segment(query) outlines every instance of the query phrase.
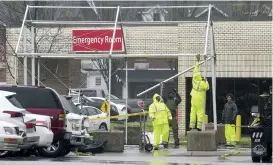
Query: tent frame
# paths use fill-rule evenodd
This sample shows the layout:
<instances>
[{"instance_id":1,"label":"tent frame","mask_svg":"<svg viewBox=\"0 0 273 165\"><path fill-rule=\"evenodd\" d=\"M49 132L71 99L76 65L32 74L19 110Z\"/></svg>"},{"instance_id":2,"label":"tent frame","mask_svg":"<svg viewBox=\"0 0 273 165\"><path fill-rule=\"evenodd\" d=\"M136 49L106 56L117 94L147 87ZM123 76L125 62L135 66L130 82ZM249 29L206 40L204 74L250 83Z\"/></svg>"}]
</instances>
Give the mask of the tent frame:
<instances>
[{"instance_id":1,"label":"tent frame","mask_svg":"<svg viewBox=\"0 0 273 165\"><path fill-rule=\"evenodd\" d=\"M109 49L109 53L94 54L90 53L86 54L82 54L40 53L35 52L34 47L34 28L36 27L31 26L31 37L32 53L26 52L26 35L25 24L30 23L36 25L48 24L77 25L83 24L94 25L114 25L113 30L113 38L115 38L117 26L128 25L161 25L176 24L193 22L194 23L202 23L206 22L206 32L204 52L199 54L204 57L204 61L200 62L200 64L205 64L205 78L207 75L207 62L211 59L212 71L212 86L213 104L213 108L214 130L217 130L216 103L216 57L214 43L213 29L213 25L211 19L211 13L212 5L204 6L158 6L158 8L208 8L208 17L207 21L171 21L161 22L157 21L153 22L142 22L134 21L122 22L118 21L120 13L120 9L142 9L144 8L149 9L154 7L152 6L121 7L113 7L71 6L29 6L29 4L26 8L18 40L15 51L15 56L24 58L24 84L27 85L27 59L31 57L31 69L32 85L35 85L35 58L37 58L38 85L40 85L40 58L67 58L90 59L99 59L105 58L109 59L109 83L108 100L111 105L111 71L112 59L117 58L126 58L126 83L125 81L126 89L126 106L128 102L128 69L127 58L176 58L184 56L196 56L196 54L189 53L171 54L166 55L164 54L123 54L113 53L113 45L114 43L112 39L110 50ZM114 22L108 21L84 21L86 22L78 21L59 21L47 20L43 21L39 20L26 20L29 9L36 8L48 8L71 9L75 8L80 9L116 9L116 16ZM136 96L140 96L181 75L189 71L195 67L193 66L175 75L152 87L144 91ZM18 50L22 36L23 36L23 53L18 53ZM211 53L209 56L207 49L209 36L211 39ZM15 68L16 74L18 69L17 63L17 59L16 57ZM126 143L127 145L127 116L126 119ZM15 77L15 82L17 82L17 73ZM110 127L110 114L109 117L109 129ZM110 105L108 111L110 111ZM161 88L163 89L163 85ZM127 105L126 110L127 112Z\"/></svg>"}]
</instances>

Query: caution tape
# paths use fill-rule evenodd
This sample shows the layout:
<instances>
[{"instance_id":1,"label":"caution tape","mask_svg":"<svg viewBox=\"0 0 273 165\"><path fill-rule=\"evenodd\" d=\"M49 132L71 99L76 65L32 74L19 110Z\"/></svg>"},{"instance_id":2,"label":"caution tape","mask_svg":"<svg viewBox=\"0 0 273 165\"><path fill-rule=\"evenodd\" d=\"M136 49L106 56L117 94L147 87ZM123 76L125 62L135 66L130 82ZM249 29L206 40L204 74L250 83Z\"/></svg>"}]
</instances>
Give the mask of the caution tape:
<instances>
[{"instance_id":1,"label":"caution tape","mask_svg":"<svg viewBox=\"0 0 273 165\"><path fill-rule=\"evenodd\" d=\"M137 112L139 113L134 113L121 115L111 116L110 115L110 119L116 119L122 117L127 117L125 116L131 117L132 116L145 115L149 113L147 112ZM108 116L106 117L94 118L90 118L89 116L89 121L102 120L108 119L109 118Z\"/></svg>"},{"instance_id":2,"label":"caution tape","mask_svg":"<svg viewBox=\"0 0 273 165\"><path fill-rule=\"evenodd\" d=\"M220 156L219 159L223 160L227 160L227 157L237 155L241 154L240 153L240 151L232 151L229 153L227 153Z\"/></svg>"}]
</instances>

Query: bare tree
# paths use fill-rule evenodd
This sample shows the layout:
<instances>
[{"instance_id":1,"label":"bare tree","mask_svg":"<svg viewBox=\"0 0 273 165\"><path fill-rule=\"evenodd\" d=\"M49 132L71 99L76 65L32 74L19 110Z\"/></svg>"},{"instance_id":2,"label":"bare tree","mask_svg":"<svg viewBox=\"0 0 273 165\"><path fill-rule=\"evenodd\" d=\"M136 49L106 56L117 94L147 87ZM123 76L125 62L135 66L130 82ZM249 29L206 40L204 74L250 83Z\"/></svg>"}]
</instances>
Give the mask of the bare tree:
<instances>
[{"instance_id":1,"label":"bare tree","mask_svg":"<svg viewBox=\"0 0 273 165\"><path fill-rule=\"evenodd\" d=\"M67 47L65 46L57 46L64 40L70 40L69 36L63 35L64 29L63 30L64 25L53 26L41 27L35 25L28 22L25 23L27 30L31 32L31 28L34 27L34 52L45 53L57 52ZM28 5L37 6L54 5L58 5L59 2L45 1L34 1L30 2L22 1L10 2L6 1L2 1L0 4L1 9L0 14L0 19L6 24L11 27L21 27L27 4ZM76 19L80 17L80 12L76 10L57 10L56 8L50 9L45 9L29 8L29 12L27 14L27 20L67 20ZM58 66L58 62L54 69L48 70L53 72L51 73L56 73L53 70L57 70ZM27 44L30 45L31 39L27 36ZM13 52L14 50L13 45L9 44ZM18 59L21 64L23 59ZM43 64L42 65L43 67L47 67ZM47 64L46 60L43 61ZM9 43L11 41L6 41Z\"/></svg>"}]
</instances>

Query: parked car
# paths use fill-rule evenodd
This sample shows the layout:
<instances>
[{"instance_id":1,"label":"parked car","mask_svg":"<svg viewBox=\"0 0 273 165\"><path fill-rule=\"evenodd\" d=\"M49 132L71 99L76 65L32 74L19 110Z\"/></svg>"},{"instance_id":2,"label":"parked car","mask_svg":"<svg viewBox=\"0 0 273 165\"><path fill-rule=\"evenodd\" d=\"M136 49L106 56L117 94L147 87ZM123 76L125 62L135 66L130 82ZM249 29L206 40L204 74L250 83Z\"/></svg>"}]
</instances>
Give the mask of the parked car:
<instances>
[{"instance_id":1,"label":"parked car","mask_svg":"<svg viewBox=\"0 0 273 165\"><path fill-rule=\"evenodd\" d=\"M81 94L87 97L100 97L108 99L108 93L104 92L104 90L102 89L83 88L82 88L78 89L70 89L69 92L70 96L72 94L79 94L77 93L81 92ZM127 103L129 108L130 106L131 110L132 113L141 112L141 107L138 106L144 104L146 105L142 99L136 98L128 98ZM111 101L117 104L124 104L125 106L126 101L125 99L121 99L113 95L111 95ZM150 101L149 102L150 104Z\"/></svg>"},{"instance_id":2,"label":"parked car","mask_svg":"<svg viewBox=\"0 0 273 165\"><path fill-rule=\"evenodd\" d=\"M3 121L0 121L0 158L5 157L6 157L8 152L19 151L20 151L20 145L23 144L23 137L20 135L19 128L17 125L7 122ZM1 112L0 116L2 114Z\"/></svg>"},{"instance_id":3,"label":"parked car","mask_svg":"<svg viewBox=\"0 0 273 165\"><path fill-rule=\"evenodd\" d=\"M66 152L71 146L70 140L72 133L66 130L66 115L58 94L54 89L46 87L29 86L1 85L0 90L13 92L17 94L14 96L21 104L24 109L31 113L36 114L48 116L51 118L51 129L54 135L53 141L49 147L44 147L39 149L39 153L43 156L50 157L64 156Z\"/></svg>"},{"instance_id":4,"label":"parked car","mask_svg":"<svg viewBox=\"0 0 273 165\"><path fill-rule=\"evenodd\" d=\"M107 114L103 112L99 109L95 107L89 106L83 106L81 110L81 113L85 115L90 119L103 118L100 120L90 120L89 123L90 123L89 127L89 131L92 130L99 130L97 129L104 130L108 130L109 122L108 118L106 118L107 116Z\"/></svg>"},{"instance_id":5,"label":"parked car","mask_svg":"<svg viewBox=\"0 0 273 165\"><path fill-rule=\"evenodd\" d=\"M20 105L16 99L14 99L14 97L15 93L3 91L0 90L0 111L1 113L5 113L8 115L4 116L4 115L1 116L2 120L10 122L16 124L18 124L19 128L19 132L21 129L22 135L23 137L24 135L23 143L20 147L22 151L26 151L28 148L29 154L32 150L34 152L38 146L39 144L40 137L35 128L36 120L35 118L29 115L24 115L25 110L13 105L13 103L17 102L19 106Z\"/></svg>"},{"instance_id":6,"label":"parked car","mask_svg":"<svg viewBox=\"0 0 273 165\"><path fill-rule=\"evenodd\" d=\"M111 105L116 106L114 107L118 107L117 108L119 115L126 115L126 106L122 104L117 104L111 101ZM105 100L105 98L99 97L88 97L88 98L93 100L94 101L99 103L103 103ZM124 117L119 117L118 120L125 120L126 118L126 116L122 116ZM132 108L128 107L128 113L132 110L130 109Z\"/></svg>"},{"instance_id":7,"label":"parked car","mask_svg":"<svg viewBox=\"0 0 273 165\"><path fill-rule=\"evenodd\" d=\"M100 109L103 103L103 101L99 100L92 100L92 99L85 96L80 97L76 95L73 96L72 94L73 99L72 100L74 104L80 104L80 101L81 103L81 105L84 106L92 106L97 108ZM111 116L115 116L119 115L119 113L117 107L115 105L111 105L110 114ZM80 100L79 98L81 98L81 101ZM117 120L116 118L115 120Z\"/></svg>"},{"instance_id":8,"label":"parked car","mask_svg":"<svg viewBox=\"0 0 273 165\"><path fill-rule=\"evenodd\" d=\"M72 144L74 146L76 146L85 145L84 141L86 140L84 139L90 139L90 135L88 133L89 124L88 117L84 115L81 114L80 109L75 106L72 101L72 97L70 97L59 95L62 104L67 114L66 121L67 126L67 130L71 131L72 133L72 139L76 139L75 140Z\"/></svg>"}]
</instances>

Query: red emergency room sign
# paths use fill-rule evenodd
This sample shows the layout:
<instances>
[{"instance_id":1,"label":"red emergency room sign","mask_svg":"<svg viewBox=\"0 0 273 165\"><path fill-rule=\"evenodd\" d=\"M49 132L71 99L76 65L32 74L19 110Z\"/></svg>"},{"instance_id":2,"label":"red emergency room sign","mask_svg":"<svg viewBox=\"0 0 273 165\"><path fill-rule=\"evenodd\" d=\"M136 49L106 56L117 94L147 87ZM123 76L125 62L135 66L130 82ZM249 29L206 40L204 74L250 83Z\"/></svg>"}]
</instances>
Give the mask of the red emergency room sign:
<instances>
[{"instance_id":1,"label":"red emergency room sign","mask_svg":"<svg viewBox=\"0 0 273 165\"><path fill-rule=\"evenodd\" d=\"M77 52L108 52L110 51L113 33L113 29L92 29L90 30L72 30L72 38L73 42L72 47L72 51ZM114 40L113 51L118 52L124 51L123 50L123 42L122 33L121 29L116 29L116 32Z\"/></svg>"}]
</instances>

